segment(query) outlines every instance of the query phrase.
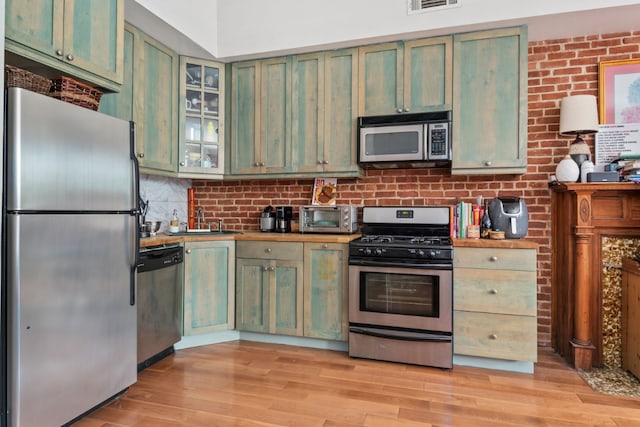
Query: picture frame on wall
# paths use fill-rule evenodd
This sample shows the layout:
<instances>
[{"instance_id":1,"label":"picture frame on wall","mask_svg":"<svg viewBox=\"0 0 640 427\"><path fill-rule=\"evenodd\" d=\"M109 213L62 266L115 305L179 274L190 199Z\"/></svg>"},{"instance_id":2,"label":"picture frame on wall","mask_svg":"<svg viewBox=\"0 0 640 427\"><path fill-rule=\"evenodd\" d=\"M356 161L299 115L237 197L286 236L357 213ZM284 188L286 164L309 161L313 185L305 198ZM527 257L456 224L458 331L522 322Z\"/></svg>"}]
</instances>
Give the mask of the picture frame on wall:
<instances>
[{"instance_id":1,"label":"picture frame on wall","mask_svg":"<svg viewBox=\"0 0 640 427\"><path fill-rule=\"evenodd\" d=\"M632 60L604 61L599 63L599 84L598 88L599 98L599 115L601 124L628 123L640 123L640 59L630 59Z\"/></svg>"}]
</instances>

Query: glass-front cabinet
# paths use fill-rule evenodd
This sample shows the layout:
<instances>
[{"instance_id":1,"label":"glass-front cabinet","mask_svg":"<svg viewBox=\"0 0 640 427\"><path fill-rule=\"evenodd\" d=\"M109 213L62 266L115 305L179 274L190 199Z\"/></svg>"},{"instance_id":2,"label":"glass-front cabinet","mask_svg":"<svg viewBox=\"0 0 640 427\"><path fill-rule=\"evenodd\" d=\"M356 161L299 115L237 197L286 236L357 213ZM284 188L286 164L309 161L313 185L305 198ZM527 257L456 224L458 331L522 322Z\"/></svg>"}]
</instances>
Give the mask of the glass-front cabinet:
<instances>
[{"instance_id":1,"label":"glass-front cabinet","mask_svg":"<svg viewBox=\"0 0 640 427\"><path fill-rule=\"evenodd\" d=\"M224 97L223 89L224 83L224 64L210 61L182 56L180 60L181 77L180 82L180 154L179 173L180 177L217 178L222 179L224 165L223 103Z\"/></svg>"}]
</instances>

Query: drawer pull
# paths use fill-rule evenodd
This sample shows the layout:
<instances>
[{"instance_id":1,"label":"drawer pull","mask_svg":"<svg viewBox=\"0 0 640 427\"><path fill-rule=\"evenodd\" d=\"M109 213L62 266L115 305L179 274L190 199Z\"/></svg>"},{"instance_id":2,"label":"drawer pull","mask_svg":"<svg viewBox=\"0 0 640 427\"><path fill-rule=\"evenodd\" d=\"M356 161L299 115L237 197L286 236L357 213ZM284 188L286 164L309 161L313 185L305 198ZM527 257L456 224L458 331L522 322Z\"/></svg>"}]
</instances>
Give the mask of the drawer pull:
<instances>
[{"instance_id":1,"label":"drawer pull","mask_svg":"<svg viewBox=\"0 0 640 427\"><path fill-rule=\"evenodd\" d=\"M498 261L498 257L496 256L492 256L488 259L492 262L496 262Z\"/></svg>"},{"instance_id":2,"label":"drawer pull","mask_svg":"<svg viewBox=\"0 0 640 427\"><path fill-rule=\"evenodd\" d=\"M323 244L322 247L323 249L327 249L328 247L328 245L327 244Z\"/></svg>"},{"instance_id":3,"label":"drawer pull","mask_svg":"<svg viewBox=\"0 0 640 427\"><path fill-rule=\"evenodd\" d=\"M187 249L186 252L188 254L192 253L191 252L191 249Z\"/></svg>"},{"instance_id":4,"label":"drawer pull","mask_svg":"<svg viewBox=\"0 0 640 427\"><path fill-rule=\"evenodd\" d=\"M265 251L268 253L271 253L272 251L273 250L269 247L268 249L267 247Z\"/></svg>"},{"instance_id":5,"label":"drawer pull","mask_svg":"<svg viewBox=\"0 0 640 427\"><path fill-rule=\"evenodd\" d=\"M490 336L489 334L489 339L493 340L497 340L497 335L495 334L491 334Z\"/></svg>"},{"instance_id":6,"label":"drawer pull","mask_svg":"<svg viewBox=\"0 0 640 427\"><path fill-rule=\"evenodd\" d=\"M490 294L494 295L498 294L498 290L494 288L495 289L490 289L489 292Z\"/></svg>"}]
</instances>

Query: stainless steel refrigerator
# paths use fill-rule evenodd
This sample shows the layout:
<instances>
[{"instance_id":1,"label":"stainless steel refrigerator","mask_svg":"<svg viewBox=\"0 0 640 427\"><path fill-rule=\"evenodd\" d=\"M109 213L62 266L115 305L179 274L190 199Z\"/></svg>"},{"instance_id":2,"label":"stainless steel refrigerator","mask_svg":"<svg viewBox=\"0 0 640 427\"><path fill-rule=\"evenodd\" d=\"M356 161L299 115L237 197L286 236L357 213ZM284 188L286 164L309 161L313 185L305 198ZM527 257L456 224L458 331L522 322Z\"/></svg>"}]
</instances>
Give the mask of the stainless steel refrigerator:
<instances>
[{"instance_id":1,"label":"stainless steel refrigerator","mask_svg":"<svg viewBox=\"0 0 640 427\"><path fill-rule=\"evenodd\" d=\"M135 282L137 250L138 171L134 153L134 128L132 123L18 88L9 88L6 99L3 206L3 352L6 379L5 414L7 427L61 426L123 391L137 380Z\"/></svg>"}]
</instances>

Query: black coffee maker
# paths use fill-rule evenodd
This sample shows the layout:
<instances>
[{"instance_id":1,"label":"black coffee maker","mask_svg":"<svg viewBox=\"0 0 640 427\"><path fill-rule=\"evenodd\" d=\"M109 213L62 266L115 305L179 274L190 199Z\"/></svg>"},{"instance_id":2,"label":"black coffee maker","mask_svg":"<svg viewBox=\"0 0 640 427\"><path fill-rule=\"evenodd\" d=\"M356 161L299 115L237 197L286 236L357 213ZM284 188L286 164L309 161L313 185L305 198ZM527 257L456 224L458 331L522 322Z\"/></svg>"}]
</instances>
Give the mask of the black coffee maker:
<instances>
[{"instance_id":1,"label":"black coffee maker","mask_svg":"<svg viewBox=\"0 0 640 427\"><path fill-rule=\"evenodd\" d=\"M291 226L292 214L293 210L291 206L280 206L276 208L276 212L275 231L284 233L287 232L291 232Z\"/></svg>"}]
</instances>

